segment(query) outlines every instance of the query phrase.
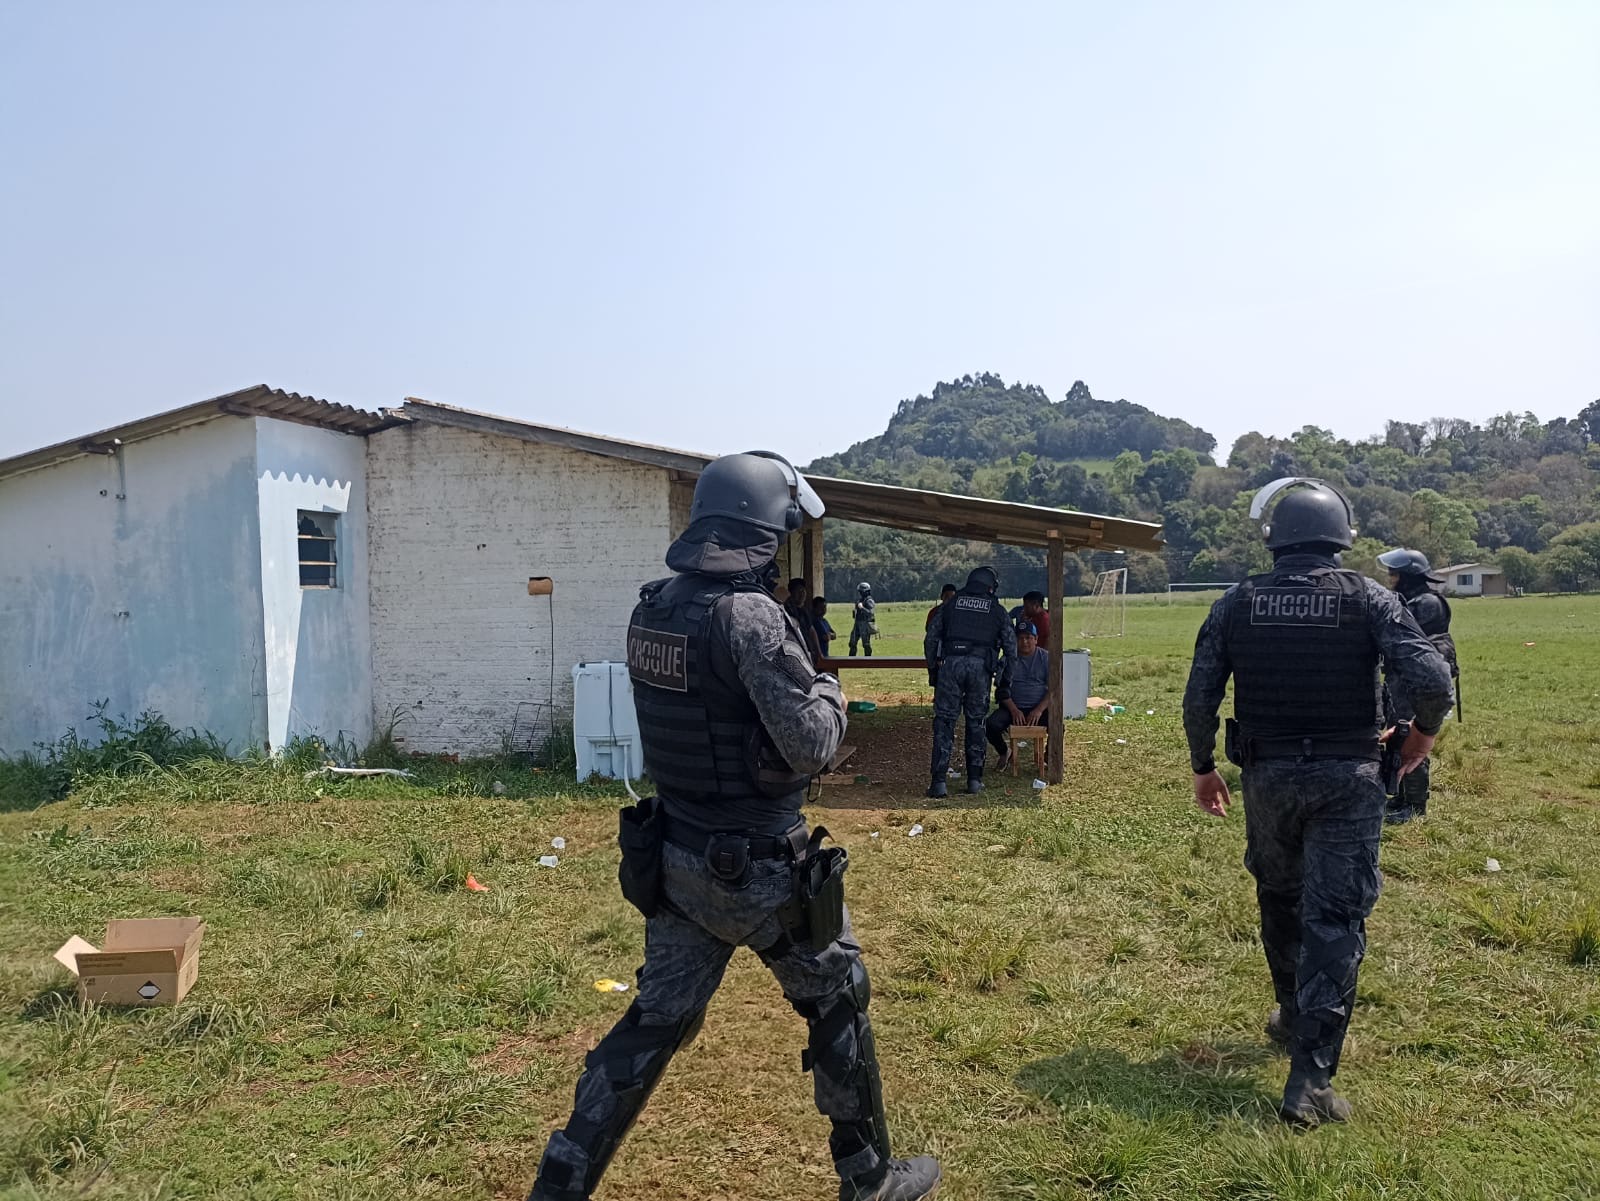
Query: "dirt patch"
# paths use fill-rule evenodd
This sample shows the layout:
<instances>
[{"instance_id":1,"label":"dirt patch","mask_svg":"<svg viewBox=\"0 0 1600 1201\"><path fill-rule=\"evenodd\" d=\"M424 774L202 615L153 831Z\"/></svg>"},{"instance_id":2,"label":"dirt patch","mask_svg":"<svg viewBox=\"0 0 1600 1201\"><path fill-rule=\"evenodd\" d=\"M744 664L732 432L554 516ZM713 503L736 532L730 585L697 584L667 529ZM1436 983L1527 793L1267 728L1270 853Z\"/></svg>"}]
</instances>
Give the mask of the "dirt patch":
<instances>
[{"instance_id":1,"label":"dirt patch","mask_svg":"<svg viewBox=\"0 0 1600 1201\"><path fill-rule=\"evenodd\" d=\"M820 810L883 812L904 809L998 808L1037 805L1039 795L1032 790L1032 774L1026 771L1014 777L994 770L995 753L986 746L985 792L969 798L964 792L964 779L949 777L950 796L941 802L926 798L932 743L932 714L926 705L886 705L875 713L853 717L846 740L858 749L837 774L835 782L821 785L821 796L812 804ZM958 727L953 764L961 771L964 731Z\"/></svg>"}]
</instances>

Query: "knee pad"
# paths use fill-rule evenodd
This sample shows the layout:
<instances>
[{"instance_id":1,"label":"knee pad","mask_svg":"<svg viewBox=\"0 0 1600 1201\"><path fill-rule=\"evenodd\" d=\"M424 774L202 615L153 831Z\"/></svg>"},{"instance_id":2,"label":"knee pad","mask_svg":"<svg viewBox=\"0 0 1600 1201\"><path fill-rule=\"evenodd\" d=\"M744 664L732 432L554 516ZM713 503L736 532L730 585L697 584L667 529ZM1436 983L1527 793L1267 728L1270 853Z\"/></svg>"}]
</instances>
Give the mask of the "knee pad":
<instances>
[{"instance_id":1,"label":"knee pad","mask_svg":"<svg viewBox=\"0 0 1600 1201\"><path fill-rule=\"evenodd\" d=\"M836 1127L830 1142L836 1162L860 1156L870 1148L885 1163L891 1156L881 1083L872 1029L866 1013L870 1000L870 982L864 963L855 956L842 987L823 1003L795 1003L795 1008L808 1020L810 1038L802 1059L802 1070L819 1073L854 1095L853 1112L848 1116L829 1113Z\"/></svg>"}]
</instances>

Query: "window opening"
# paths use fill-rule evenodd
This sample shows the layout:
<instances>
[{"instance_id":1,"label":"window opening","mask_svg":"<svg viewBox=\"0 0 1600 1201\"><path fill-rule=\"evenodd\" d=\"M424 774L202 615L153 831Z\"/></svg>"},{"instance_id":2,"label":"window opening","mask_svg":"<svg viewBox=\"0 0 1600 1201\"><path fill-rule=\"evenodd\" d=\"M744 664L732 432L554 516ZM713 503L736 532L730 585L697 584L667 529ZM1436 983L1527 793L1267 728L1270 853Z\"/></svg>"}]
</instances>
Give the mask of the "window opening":
<instances>
[{"instance_id":1,"label":"window opening","mask_svg":"<svg viewBox=\"0 0 1600 1201\"><path fill-rule=\"evenodd\" d=\"M337 588L337 514L301 510L298 514L298 552L300 585L304 588Z\"/></svg>"}]
</instances>

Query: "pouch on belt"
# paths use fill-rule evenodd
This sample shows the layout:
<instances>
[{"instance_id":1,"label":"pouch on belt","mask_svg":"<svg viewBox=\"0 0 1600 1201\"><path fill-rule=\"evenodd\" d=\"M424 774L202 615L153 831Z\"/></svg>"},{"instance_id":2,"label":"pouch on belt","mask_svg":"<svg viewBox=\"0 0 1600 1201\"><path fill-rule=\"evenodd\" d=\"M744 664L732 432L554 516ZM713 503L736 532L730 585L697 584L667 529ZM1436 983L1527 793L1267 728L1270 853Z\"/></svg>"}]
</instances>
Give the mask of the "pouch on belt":
<instances>
[{"instance_id":1,"label":"pouch on belt","mask_svg":"<svg viewBox=\"0 0 1600 1201\"><path fill-rule=\"evenodd\" d=\"M647 918L655 916L661 906L663 825L660 801L654 797L649 797L619 811L619 845L621 852L619 883L624 897Z\"/></svg>"}]
</instances>

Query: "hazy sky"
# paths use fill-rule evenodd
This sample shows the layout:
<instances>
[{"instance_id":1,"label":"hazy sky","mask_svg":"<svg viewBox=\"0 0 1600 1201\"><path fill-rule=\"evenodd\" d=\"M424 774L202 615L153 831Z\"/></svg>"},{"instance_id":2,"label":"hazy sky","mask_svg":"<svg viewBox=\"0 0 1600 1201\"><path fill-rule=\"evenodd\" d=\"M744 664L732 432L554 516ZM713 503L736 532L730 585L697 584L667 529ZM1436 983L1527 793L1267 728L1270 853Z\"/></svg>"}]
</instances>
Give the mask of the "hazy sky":
<instances>
[{"instance_id":1,"label":"hazy sky","mask_svg":"<svg viewBox=\"0 0 1600 1201\"><path fill-rule=\"evenodd\" d=\"M0 3L0 456L259 382L372 408L413 396L709 452L770 445L802 461L880 432L898 400L970 371L1038 383L1058 400L1074 380L1204 426L1227 447L1248 428L1283 434L1309 422L1365 437L1393 416L1572 415L1600 394L1600 3L1061 3L505 3Z\"/></svg>"}]
</instances>

